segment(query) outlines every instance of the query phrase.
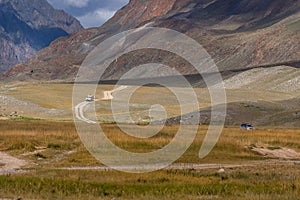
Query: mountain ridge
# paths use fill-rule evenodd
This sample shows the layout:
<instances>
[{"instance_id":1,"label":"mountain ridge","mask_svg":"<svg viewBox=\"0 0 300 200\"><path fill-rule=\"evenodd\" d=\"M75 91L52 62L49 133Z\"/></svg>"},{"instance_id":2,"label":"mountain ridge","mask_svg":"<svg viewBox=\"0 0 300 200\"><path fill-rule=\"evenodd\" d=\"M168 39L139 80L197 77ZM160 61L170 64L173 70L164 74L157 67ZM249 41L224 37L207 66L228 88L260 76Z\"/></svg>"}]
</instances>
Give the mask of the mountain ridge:
<instances>
[{"instance_id":1,"label":"mountain ridge","mask_svg":"<svg viewBox=\"0 0 300 200\"><path fill-rule=\"evenodd\" d=\"M32 56L39 50L49 45L51 42L59 37L66 36L83 28L78 20L61 10L56 10L45 0L0 0L0 40L1 44L0 51L0 71L6 70L11 66L25 61Z\"/></svg>"},{"instance_id":2,"label":"mountain ridge","mask_svg":"<svg viewBox=\"0 0 300 200\"><path fill-rule=\"evenodd\" d=\"M81 63L89 52L96 46L107 38L117 33L149 24L154 27L161 27L173 29L186 34L200 43L210 54L221 71L228 70L234 70L252 67L291 62L298 60L300 49L299 41L300 37L300 0L289 1L269 0L263 2L256 0L225 1L221 0L168 0L164 1L154 0L147 0L143 1L131 0L129 4L120 9L116 14L101 27L81 31L67 38L55 41L47 48L41 51L26 63L16 66L2 75L5 80L73 80ZM113 63L109 72L106 76L107 80L118 79L125 72L130 70L134 65L141 62L155 62L156 56L152 56L145 53L142 60L138 58L134 61L128 63L128 58L118 59L118 63ZM173 64L176 69L185 75L195 73L187 65L176 65L177 59L167 55L161 62ZM154 77L160 74L153 74Z\"/></svg>"}]
</instances>

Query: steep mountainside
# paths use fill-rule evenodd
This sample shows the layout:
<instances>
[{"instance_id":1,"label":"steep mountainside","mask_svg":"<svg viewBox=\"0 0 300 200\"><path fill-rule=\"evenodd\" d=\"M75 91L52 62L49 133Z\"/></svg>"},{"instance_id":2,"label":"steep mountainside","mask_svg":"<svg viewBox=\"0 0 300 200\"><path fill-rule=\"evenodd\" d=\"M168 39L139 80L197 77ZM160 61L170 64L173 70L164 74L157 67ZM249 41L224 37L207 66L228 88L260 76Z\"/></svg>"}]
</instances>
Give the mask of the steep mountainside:
<instances>
[{"instance_id":1,"label":"steep mountainside","mask_svg":"<svg viewBox=\"0 0 300 200\"><path fill-rule=\"evenodd\" d=\"M61 36L65 36L83 28L78 21L73 17L60 10L56 10L45 0L0 0L0 72L7 69L9 67L21 62L25 61L32 56L39 50L49 45L54 40Z\"/></svg>"},{"instance_id":2,"label":"steep mountainside","mask_svg":"<svg viewBox=\"0 0 300 200\"><path fill-rule=\"evenodd\" d=\"M270 66L285 65L299 68L300 44L300 0L292 0L288 1L276 0L178 0L131 0L128 5L119 10L112 19L98 29L90 29L81 31L67 38L57 40L48 47L42 50L27 63L16 66L2 75L5 80L72 80L76 75L78 68L85 57L95 46L105 39L119 32L144 25L170 28L185 33L203 45L213 58L221 71L252 69L261 66L266 67ZM111 65L110 69L106 74L105 79L118 79L122 74L137 64L157 61L171 65L183 74L191 74L195 72L188 64L171 55L164 55L164 52L145 52L138 56L127 55ZM162 74L154 73L153 76L159 76Z\"/></svg>"}]
</instances>

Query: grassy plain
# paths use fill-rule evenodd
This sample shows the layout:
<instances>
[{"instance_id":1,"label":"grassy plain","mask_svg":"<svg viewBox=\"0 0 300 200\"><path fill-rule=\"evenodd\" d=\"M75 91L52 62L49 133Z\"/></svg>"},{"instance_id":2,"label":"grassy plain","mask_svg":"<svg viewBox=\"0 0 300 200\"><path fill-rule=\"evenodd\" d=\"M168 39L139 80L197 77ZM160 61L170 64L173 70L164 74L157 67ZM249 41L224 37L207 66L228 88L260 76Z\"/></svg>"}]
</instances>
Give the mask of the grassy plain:
<instances>
[{"instance_id":1,"label":"grassy plain","mask_svg":"<svg viewBox=\"0 0 300 200\"><path fill-rule=\"evenodd\" d=\"M262 127L254 131L242 131L234 127L225 128L218 143L212 152L203 160L198 159L198 153L207 130L207 126L201 126L194 142L188 150L177 162L179 163L218 164L220 167L212 167L181 169L170 169L144 174L131 174L108 170L94 170L87 168L83 170L72 170L68 167L92 167L102 165L88 153L81 142L72 123L64 122L28 121L0 121L0 144L1 150L20 159L26 160L28 164L23 169L26 173L0 176L0 197L15 198L20 197L24 199L114 199L183 199L295 199L299 199L300 193L299 166L288 160L271 159L252 152L250 147L265 147L271 149L276 149L285 147L300 151L300 130ZM152 151L166 145L174 136L178 126L167 126L155 137L145 140L133 138L123 134L115 124L101 124L106 134L114 143L129 151L136 152ZM222 167L226 169L224 173L216 173ZM226 164L237 165L231 167Z\"/></svg>"},{"instance_id":2,"label":"grassy plain","mask_svg":"<svg viewBox=\"0 0 300 200\"><path fill-rule=\"evenodd\" d=\"M234 89L226 89L228 108L228 113L230 120L229 124L238 124L247 121L261 125L283 125L292 127L299 126L299 114L298 100L299 92L269 90L271 88L261 88L257 87L257 89L250 88ZM4 100L10 103L0 102L0 114L7 116L14 112L26 119L27 118L59 120L72 120L72 94L73 84L51 83L13 83L15 84L0 85L1 95L5 95L9 97L15 98L15 100ZM134 120L141 122L149 118L149 109L151 105L160 104L166 109L169 117L180 116L180 106L176 98L172 92L165 88L155 87L141 87L131 96L129 109ZM96 112L100 122L112 122L111 101L96 101ZM210 97L208 89L202 88L195 88L194 90L197 95L199 104L199 108L205 109L211 106ZM115 101L118 104L116 113L122 116L127 113L126 107L127 101L127 97L125 97L126 90L122 90L116 96ZM96 94L96 99L101 99L104 91L113 90L113 85L99 85ZM177 91L188 99L191 99L185 88L176 88ZM187 107L183 107L184 114L194 111L195 107L190 107L187 103ZM86 116L93 114L86 110ZM84 96L88 94L84 94L82 100L84 102Z\"/></svg>"}]
</instances>

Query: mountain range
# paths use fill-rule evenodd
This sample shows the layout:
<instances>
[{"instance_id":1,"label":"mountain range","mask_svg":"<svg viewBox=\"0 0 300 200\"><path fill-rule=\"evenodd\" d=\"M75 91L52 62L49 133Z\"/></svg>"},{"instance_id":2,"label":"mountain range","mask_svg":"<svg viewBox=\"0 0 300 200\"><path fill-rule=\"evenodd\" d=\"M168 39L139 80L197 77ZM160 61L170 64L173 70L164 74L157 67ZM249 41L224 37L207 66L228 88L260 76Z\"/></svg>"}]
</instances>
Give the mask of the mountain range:
<instances>
[{"instance_id":1,"label":"mountain range","mask_svg":"<svg viewBox=\"0 0 300 200\"><path fill-rule=\"evenodd\" d=\"M26 61L31 57L39 50L48 46L54 40L60 37L65 36L80 30L83 28L78 20L61 10L56 10L45 0L0 0L0 73L12 66Z\"/></svg>"},{"instance_id":2,"label":"mountain range","mask_svg":"<svg viewBox=\"0 0 300 200\"><path fill-rule=\"evenodd\" d=\"M119 10L114 16L101 27L78 31L70 36L56 40L48 47L41 50L27 62L13 67L2 75L2 79L9 80L73 80L83 60L99 43L112 36L123 31L144 26L160 27L169 28L186 34L200 43L212 57L222 72L233 73L249 70L260 67L272 67L285 65L297 68L300 64L299 58L300 46L300 0L291 0L287 1L277 0L189 0L131 0L128 5ZM110 80L118 79L121 75L140 63L158 62L170 65L186 76L196 72L178 58L161 52L150 52L145 51L136 56L129 55L123 56L111 65L103 78ZM153 77L162 75L158 73L154 73Z\"/></svg>"}]
</instances>

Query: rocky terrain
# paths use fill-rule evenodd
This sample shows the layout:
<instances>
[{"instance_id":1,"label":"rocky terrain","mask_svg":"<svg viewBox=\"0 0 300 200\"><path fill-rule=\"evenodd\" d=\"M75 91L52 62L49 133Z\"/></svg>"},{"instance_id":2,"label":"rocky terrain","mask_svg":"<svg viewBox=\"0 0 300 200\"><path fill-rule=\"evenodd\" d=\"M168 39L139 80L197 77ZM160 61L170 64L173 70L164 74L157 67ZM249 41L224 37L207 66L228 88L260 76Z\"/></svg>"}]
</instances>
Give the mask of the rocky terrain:
<instances>
[{"instance_id":1,"label":"rocky terrain","mask_svg":"<svg viewBox=\"0 0 300 200\"><path fill-rule=\"evenodd\" d=\"M294 67L299 67L300 37L300 0L287 1L275 0L270 1L248 0L233 1L211 0L148 0L144 1L132 0L120 10L106 23L102 27L80 31L69 37L57 40L48 47L37 53L29 62L16 66L2 75L4 80L73 80L76 75L78 68L86 56L94 47L107 38L119 32L145 25L149 26L170 28L186 34L199 42L209 52L221 71L240 70L262 67L272 67L282 65ZM159 62L173 67L183 74L192 74L196 71L187 63L165 52L156 51L152 52L144 51L134 55L126 55L114 62L105 75L104 79L118 79L121 75L140 63ZM160 76L159 72L153 72L153 76Z\"/></svg>"},{"instance_id":2,"label":"rocky terrain","mask_svg":"<svg viewBox=\"0 0 300 200\"><path fill-rule=\"evenodd\" d=\"M0 0L0 73L12 66L26 61L31 57L39 50L48 46L51 42L59 37L68 35L83 28L80 23L75 18L60 10L56 10L45 0Z\"/></svg>"}]
</instances>

